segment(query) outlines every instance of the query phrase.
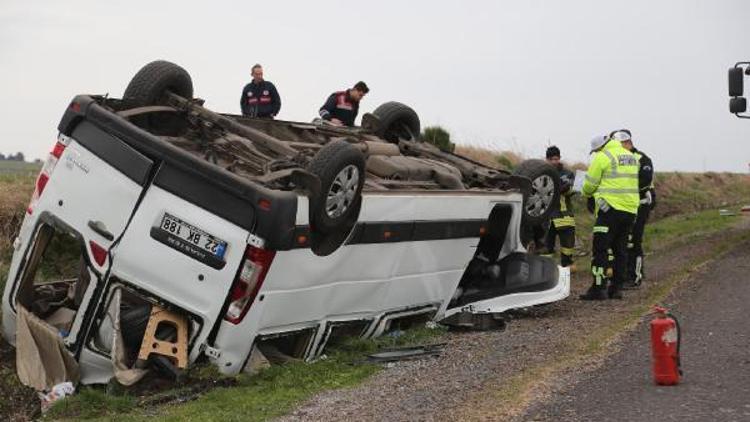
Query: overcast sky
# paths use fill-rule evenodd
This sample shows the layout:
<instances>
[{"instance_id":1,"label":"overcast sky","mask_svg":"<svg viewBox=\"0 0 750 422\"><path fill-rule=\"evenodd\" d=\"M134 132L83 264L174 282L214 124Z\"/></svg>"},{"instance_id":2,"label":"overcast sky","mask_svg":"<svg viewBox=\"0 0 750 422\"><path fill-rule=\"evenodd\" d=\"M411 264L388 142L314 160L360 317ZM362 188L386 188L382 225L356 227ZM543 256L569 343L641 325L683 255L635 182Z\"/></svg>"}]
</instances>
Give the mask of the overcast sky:
<instances>
[{"instance_id":1,"label":"overcast sky","mask_svg":"<svg viewBox=\"0 0 750 422\"><path fill-rule=\"evenodd\" d=\"M0 153L22 151L29 158L45 157L55 138L57 123L70 99L78 93L107 93L118 98L134 73L146 63L159 58L177 62L192 74L196 95L215 111L239 113L239 97L254 62L263 63L266 79L275 83L282 97L281 119L311 121L328 94L364 79L372 89L360 108L366 112L391 99L411 105L419 114L424 126L438 124L448 129L456 142L542 156L548 141L560 146L565 160L588 161L587 148L591 136L622 127L631 128L637 146L652 156L657 170L716 171L747 171L750 160L750 120L739 120L728 112L726 72L736 61L750 60L750 1L631 0L627 1L367 1L298 1L235 2L145 1L28 1L0 0Z\"/></svg>"}]
</instances>

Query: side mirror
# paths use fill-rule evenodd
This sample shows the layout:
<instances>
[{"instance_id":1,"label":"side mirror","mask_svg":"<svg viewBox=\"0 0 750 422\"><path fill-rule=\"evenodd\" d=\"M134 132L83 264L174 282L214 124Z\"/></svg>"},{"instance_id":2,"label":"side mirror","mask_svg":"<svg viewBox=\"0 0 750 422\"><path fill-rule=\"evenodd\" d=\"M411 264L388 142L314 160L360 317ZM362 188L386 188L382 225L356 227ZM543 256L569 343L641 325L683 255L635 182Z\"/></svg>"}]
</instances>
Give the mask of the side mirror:
<instances>
[{"instance_id":1,"label":"side mirror","mask_svg":"<svg viewBox=\"0 0 750 422\"><path fill-rule=\"evenodd\" d=\"M747 102L746 98L742 97L734 97L736 98L731 98L729 104L730 112L734 114L742 113L747 110Z\"/></svg>"},{"instance_id":2,"label":"side mirror","mask_svg":"<svg viewBox=\"0 0 750 422\"><path fill-rule=\"evenodd\" d=\"M739 67L734 67L729 69L728 74L728 86L729 96L734 97L742 97L744 89L743 82L743 69Z\"/></svg>"}]
</instances>

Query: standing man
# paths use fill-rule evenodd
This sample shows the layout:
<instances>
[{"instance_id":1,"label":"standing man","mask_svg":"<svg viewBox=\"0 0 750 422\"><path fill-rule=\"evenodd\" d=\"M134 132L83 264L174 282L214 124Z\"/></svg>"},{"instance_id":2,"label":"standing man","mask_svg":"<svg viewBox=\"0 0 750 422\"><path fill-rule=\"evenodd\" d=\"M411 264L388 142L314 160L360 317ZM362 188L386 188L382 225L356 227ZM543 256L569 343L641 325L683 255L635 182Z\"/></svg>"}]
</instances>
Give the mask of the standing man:
<instances>
[{"instance_id":1,"label":"standing man","mask_svg":"<svg viewBox=\"0 0 750 422\"><path fill-rule=\"evenodd\" d=\"M259 64L255 64L251 70L252 81L244 87L240 103L243 116L265 118L273 119L278 113L281 107L281 102L280 97L274 84L263 79L263 67Z\"/></svg>"},{"instance_id":2,"label":"standing man","mask_svg":"<svg viewBox=\"0 0 750 422\"><path fill-rule=\"evenodd\" d=\"M645 226L649 217L651 211L654 207L656 197L653 182L653 165L651 159L644 153L635 148L633 144L631 131L623 129L619 131L624 133L623 147L633 153L639 161L639 170L638 174L639 194L640 200L637 215L629 237L628 246L628 279L625 285L626 288L636 288L640 286L644 277L643 266L643 252L642 243Z\"/></svg>"},{"instance_id":3,"label":"standing man","mask_svg":"<svg viewBox=\"0 0 750 422\"><path fill-rule=\"evenodd\" d=\"M556 239L559 235L560 243L560 248L561 266L568 267L573 264L573 258L575 242L575 221L573 216L571 199L574 193L572 187L575 176L572 172L564 167L561 161L561 156L559 148L555 146L550 146L546 151L546 161L556 168L560 175L561 184L560 191L560 204L553 210L551 223L548 231L546 240L548 253L554 253Z\"/></svg>"},{"instance_id":4,"label":"standing man","mask_svg":"<svg viewBox=\"0 0 750 422\"><path fill-rule=\"evenodd\" d=\"M626 134L618 131L612 137L598 136L591 140L591 152L595 153L584 181L582 192L584 196L594 197L595 215L595 224L593 228L593 251L592 266L593 282L588 291L579 297L584 300L622 299L621 289L627 276L627 238L639 207L638 170L638 161L632 153L623 147L621 143ZM613 279L608 287L606 272L608 261L608 251L611 247L614 256Z\"/></svg>"},{"instance_id":5,"label":"standing man","mask_svg":"<svg viewBox=\"0 0 750 422\"><path fill-rule=\"evenodd\" d=\"M370 91L365 82L359 81L351 88L344 91L335 92L329 96L324 105L320 108L319 113L321 118L334 124L340 126L354 126L355 119L358 113L360 100Z\"/></svg>"}]
</instances>

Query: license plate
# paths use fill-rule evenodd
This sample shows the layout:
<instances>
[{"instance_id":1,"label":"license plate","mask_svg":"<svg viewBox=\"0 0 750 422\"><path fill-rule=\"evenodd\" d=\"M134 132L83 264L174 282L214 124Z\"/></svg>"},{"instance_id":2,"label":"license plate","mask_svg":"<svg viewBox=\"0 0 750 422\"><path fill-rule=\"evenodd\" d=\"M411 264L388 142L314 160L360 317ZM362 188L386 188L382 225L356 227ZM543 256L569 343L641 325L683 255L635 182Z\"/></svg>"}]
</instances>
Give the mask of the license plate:
<instances>
[{"instance_id":1,"label":"license plate","mask_svg":"<svg viewBox=\"0 0 750 422\"><path fill-rule=\"evenodd\" d=\"M168 213L164 213L158 227L153 227L151 231L152 237L161 242L193 258L215 268L220 268L224 266L224 257L227 246L226 242L183 220Z\"/></svg>"}]
</instances>

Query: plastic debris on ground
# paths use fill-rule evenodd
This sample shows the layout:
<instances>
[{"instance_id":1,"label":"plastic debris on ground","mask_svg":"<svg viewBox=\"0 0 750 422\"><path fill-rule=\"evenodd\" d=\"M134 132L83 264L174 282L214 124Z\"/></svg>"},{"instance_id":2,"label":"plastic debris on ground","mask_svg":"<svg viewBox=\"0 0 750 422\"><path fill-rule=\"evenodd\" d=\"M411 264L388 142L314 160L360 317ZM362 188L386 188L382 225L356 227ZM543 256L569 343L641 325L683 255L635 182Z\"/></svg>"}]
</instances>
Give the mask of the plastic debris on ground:
<instances>
[{"instance_id":1,"label":"plastic debris on ground","mask_svg":"<svg viewBox=\"0 0 750 422\"><path fill-rule=\"evenodd\" d=\"M368 361L373 362L392 362L406 360L413 360L430 357L436 357L440 356L446 344L443 343L429 345L408 347L402 348L390 349L368 355Z\"/></svg>"},{"instance_id":2,"label":"plastic debris on ground","mask_svg":"<svg viewBox=\"0 0 750 422\"><path fill-rule=\"evenodd\" d=\"M41 401L41 408L43 414L56 402L75 393L75 388L72 382L64 382L53 386L49 392L45 393L39 392L38 395Z\"/></svg>"}]
</instances>

